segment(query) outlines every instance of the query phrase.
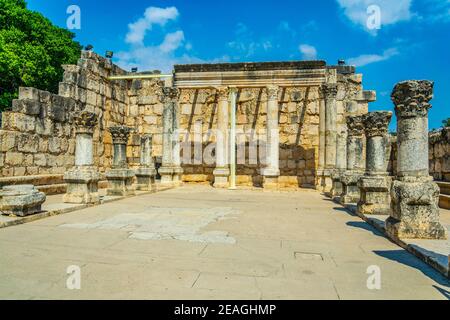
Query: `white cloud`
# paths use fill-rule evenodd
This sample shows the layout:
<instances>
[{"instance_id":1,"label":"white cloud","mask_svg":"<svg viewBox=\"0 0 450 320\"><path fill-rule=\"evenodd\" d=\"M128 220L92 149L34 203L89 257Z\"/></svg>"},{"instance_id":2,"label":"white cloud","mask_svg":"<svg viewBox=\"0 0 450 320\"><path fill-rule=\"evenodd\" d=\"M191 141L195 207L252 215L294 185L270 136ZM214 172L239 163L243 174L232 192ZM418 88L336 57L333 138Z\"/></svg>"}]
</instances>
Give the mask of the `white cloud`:
<instances>
[{"instance_id":1,"label":"white cloud","mask_svg":"<svg viewBox=\"0 0 450 320\"><path fill-rule=\"evenodd\" d=\"M313 60L317 59L317 51L315 47L307 44L301 44L299 47L299 49L302 54L302 58L305 60Z\"/></svg>"},{"instance_id":2,"label":"white cloud","mask_svg":"<svg viewBox=\"0 0 450 320\"><path fill-rule=\"evenodd\" d=\"M126 42L132 44L143 44L143 41L147 32L151 30L154 25L164 26L168 22L172 20L176 20L179 15L179 13L176 7L159 8L157 7L150 7L145 10L144 16L135 22L128 25L129 30L126 36Z\"/></svg>"},{"instance_id":3,"label":"white cloud","mask_svg":"<svg viewBox=\"0 0 450 320\"><path fill-rule=\"evenodd\" d=\"M159 49L163 52L165 53L169 53L174 51L180 47L185 39L184 36L184 32L180 30L173 33L170 33L166 35L164 41L159 45Z\"/></svg>"},{"instance_id":4,"label":"white cloud","mask_svg":"<svg viewBox=\"0 0 450 320\"><path fill-rule=\"evenodd\" d=\"M370 64L387 60L399 54L399 52L397 48L391 48L386 50L381 54L368 54L360 55L360 56L348 59L348 64L351 65L358 67L364 66Z\"/></svg>"},{"instance_id":5,"label":"white cloud","mask_svg":"<svg viewBox=\"0 0 450 320\"><path fill-rule=\"evenodd\" d=\"M413 15L411 11L411 6L412 0L337 0L338 3L343 10L346 17L356 24L359 25L373 34L372 30L367 29L367 22L371 14L367 12L370 5L377 5L380 9L381 17L381 27L388 25L392 25L402 21L407 21L411 19Z\"/></svg>"}]
</instances>

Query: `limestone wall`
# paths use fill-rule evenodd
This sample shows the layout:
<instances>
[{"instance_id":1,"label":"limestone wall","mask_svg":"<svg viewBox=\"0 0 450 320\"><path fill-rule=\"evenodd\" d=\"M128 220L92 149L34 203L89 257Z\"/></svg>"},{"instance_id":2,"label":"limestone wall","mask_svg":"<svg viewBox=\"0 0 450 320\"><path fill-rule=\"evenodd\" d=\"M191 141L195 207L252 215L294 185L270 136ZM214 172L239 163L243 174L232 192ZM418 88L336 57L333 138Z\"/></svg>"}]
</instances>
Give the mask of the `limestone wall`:
<instances>
[{"instance_id":1,"label":"limestone wall","mask_svg":"<svg viewBox=\"0 0 450 320\"><path fill-rule=\"evenodd\" d=\"M61 174L74 165L75 136L72 121L72 115L74 111L85 109L96 113L99 117L99 123L94 133L94 159L100 170L104 171L111 166L112 150L110 134L105 130L108 126L115 124L124 124L126 115L126 107L128 103L127 86L127 81L117 81L111 82L106 79L111 74L122 74L126 72L111 64L109 60L90 52L83 52L77 64L64 66L65 71L63 79L60 85L58 95L32 88L21 88L18 99L13 101L12 110L2 113L2 126L0 132L0 158L1 176L6 177L13 176L55 174Z\"/></svg>"},{"instance_id":2,"label":"limestone wall","mask_svg":"<svg viewBox=\"0 0 450 320\"><path fill-rule=\"evenodd\" d=\"M430 133L429 140L429 153L430 173L434 178L435 180L444 181L450 182L450 128L444 128L438 131Z\"/></svg>"}]
</instances>

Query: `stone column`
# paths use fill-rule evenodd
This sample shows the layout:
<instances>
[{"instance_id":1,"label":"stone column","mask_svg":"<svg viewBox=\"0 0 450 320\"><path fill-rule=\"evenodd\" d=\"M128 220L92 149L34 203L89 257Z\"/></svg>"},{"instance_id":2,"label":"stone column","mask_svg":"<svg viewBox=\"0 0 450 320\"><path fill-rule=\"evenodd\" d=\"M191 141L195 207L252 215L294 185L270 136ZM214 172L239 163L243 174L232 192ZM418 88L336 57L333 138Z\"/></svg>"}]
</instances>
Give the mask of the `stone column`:
<instances>
[{"instance_id":1,"label":"stone column","mask_svg":"<svg viewBox=\"0 0 450 320\"><path fill-rule=\"evenodd\" d=\"M324 185L323 176L325 165L325 121L326 121L325 116L325 110L326 110L324 93L323 87L320 87L320 92L319 115L319 157L318 168L316 176L316 188L321 191L325 190L324 189Z\"/></svg>"},{"instance_id":2,"label":"stone column","mask_svg":"<svg viewBox=\"0 0 450 320\"><path fill-rule=\"evenodd\" d=\"M343 191L339 201L343 204L359 202L360 194L357 184L358 180L364 173L365 168L364 157L364 133L363 116L348 116L346 120L348 129L347 136L347 169L341 178Z\"/></svg>"},{"instance_id":3,"label":"stone column","mask_svg":"<svg viewBox=\"0 0 450 320\"><path fill-rule=\"evenodd\" d=\"M182 182L182 178L183 170L181 164L181 151L180 128L180 116L179 103L178 99L180 93L178 89L172 87L174 96L172 99L172 106L173 104L172 110L173 114L172 118L173 120L172 129L173 135L172 133L173 155L173 165L174 163L172 182L175 185L180 185Z\"/></svg>"},{"instance_id":4,"label":"stone column","mask_svg":"<svg viewBox=\"0 0 450 320\"><path fill-rule=\"evenodd\" d=\"M229 91L227 87L217 88L218 100L217 123L216 146L216 167L213 173L214 175L214 187L219 188L225 188L229 186L229 181L228 181L230 173L228 157L228 151L229 147L228 143L229 139L228 135L229 129Z\"/></svg>"},{"instance_id":5,"label":"stone column","mask_svg":"<svg viewBox=\"0 0 450 320\"><path fill-rule=\"evenodd\" d=\"M98 183L100 176L96 167L94 167L93 150L93 133L98 121L97 114L85 111L81 111L74 115L74 121L76 137L75 160L75 167L68 171L64 175L64 179L67 185L67 191L63 198L64 203L89 204L95 204L100 202L98 190Z\"/></svg>"},{"instance_id":6,"label":"stone column","mask_svg":"<svg viewBox=\"0 0 450 320\"><path fill-rule=\"evenodd\" d=\"M163 87L163 93L160 97L161 102L164 104L163 115L163 137L162 160L162 165L159 169L159 173L161 176L161 184L174 184L175 167L174 158L174 142L173 138L174 130L174 112L175 104L178 98L178 89L171 87ZM177 179L175 176L175 182Z\"/></svg>"},{"instance_id":7,"label":"stone column","mask_svg":"<svg viewBox=\"0 0 450 320\"><path fill-rule=\"evenodd\" d=\"M336 166L335 170L331 173L332 184L332 188L330 193L332 198L336 200L342 195L343 189L341 178L345 172L347 167L347 161L346 157L347 149L347 135L345 130L341 129L337 134L336 153Z\"/></svg>"},{"instance_id":8,"label":"stone column","mask_svg":"<svg viewBox=\"0 0 450 320\"><path fill-rule=\"evenodd\" d=\"M447 232L439 220L439 209L438 205L440 189L429 174L428 151L428 111L431 107L430 101L433 96L433 82L412 80L398 83L395 87L391 96L394 105L397 118L397 150L398 154L397 165L397 175L392 185L391 192L391 213L386 222L386 229L391 237L398 238L443 239L447 239Z\"/></svg>"},{"instance_id":9,"label":"stone column","mask_svg":"<svg viewBox=\"0 0 450 320\"><path fill-rule=\"evenodd\" d=\"M332 182L331 175L335 169L336 163L336 155L337 133L337 105L336 101L338 90L337 84L328 84L324 87L325 103L325 169L323 174L324 176L323 180L324 186L324 192L329 192L332 187Z\"/></svg>"},{"instance_id":10,"label":"stone column","mask_svg":"<svg viewBox=\"0 0 450 320\"><path fill-rule=\"evenodd\" d=\"M141 144L140 167L135 171L136 179L136 190L151 191L155 189L155 179L156 173L155 164L152 155L152 135L148 134L141 137Z\"/></svg>"},{"instance_id":11,"label":"stone column","mask_svg":"<svg viewBox=\"0 0 450 320\"><path fill-rule=\"evenodd\" d=\"M388 129L392 116L392 112L377 111L369 113L363 117L363 123L365 128L366 142L366 171L364 176L359 179L358 184L361 196L358 205L358 212L361 214L366 214L389 215L390 211L390 190L392 179L389 175L388 168L389 157L391 148L390 137L388 133Z\"/></svg>"},{"instance_id":12,"label":"stone column","mask_svg":"<svg viewBox=\"0 0 450 320\"><path fill-rule=\"evenodd\" d=\"M269 86L266 88L267 92L267 137L266 154L267 162L266 167L261 170L261 173L263 177L263 188L278 188L278 179L280 174L279 165L279 110L278 94L279 88L278 86Z\"/></svg>"},{"instance_id":13,"label":"stone column","mask_svg":"<svg viewBox=\"0 0 450 320\"><path fill-rule=\"evenodd\" d=\"M131 128L124 126L116 126L108 128L112 136L114 152L113 157L113 164L112 169L107 172L106 176L108 183L107 195L116 196L125 196L134 195L135 191L132 185L134 176L135 176L134 170L128 169L126 150L128 139L131 132Z\"/></svg>"}]
</instances>

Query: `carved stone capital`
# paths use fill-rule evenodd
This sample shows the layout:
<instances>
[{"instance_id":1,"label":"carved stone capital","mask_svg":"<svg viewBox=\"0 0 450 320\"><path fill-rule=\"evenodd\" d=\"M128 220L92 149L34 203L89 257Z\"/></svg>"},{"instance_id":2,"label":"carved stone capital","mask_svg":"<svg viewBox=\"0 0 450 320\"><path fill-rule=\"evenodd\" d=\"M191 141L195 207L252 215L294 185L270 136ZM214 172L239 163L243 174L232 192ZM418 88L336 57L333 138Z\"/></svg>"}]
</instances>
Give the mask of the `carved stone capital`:
<instances>
[{"instance_id":1,"label":"carved stone capital","mask_svg":"<svg viewBox=\"0 0 450 320\"><path fill-rule=\"evenodd\" d=\"M363 122L365 129L365 133L367 137L383 136L387 135L388 131L388 127L392 117L392 112L386 111L377 111L375 112L371 112L363 116Z\"/></svg>"},{"instance_id":2,"label":"carved stone capital","mask_svg":"<svg viewBox=\"0 0 450 320\"><path fill-rule=\"evenodd\" d=\"M336 99L338 91L338 87L337 84L330 84L323 86L323 92L326 99Z\"/></svg>"},{"instance_id":3,"label":"carved stone capital","mask_svg":"<svg viewBox=\"0 0 450 320\"><path fill-rule=\"evenodd\" d=\"M92 134L96 125L97 125L98 120L98 116L94 113L86 111L80 111L75 113L73 118L77 133L88 133Z\"/></svg>"},{"instance_id":4,"label":"carved stone capital","mask_svg":"<svg viewBox=\"0 0 450 320\"><path fill-rule=\"evenodd\" d=\"M219 101L228 101L229 95L229 88L225 86L221 86L221 87L214 88L216 89L216 93Z\"/></svg>"},{"instance_id":5,"label":"carved stone capital","mask_svg":"<svg viewBox=\"0 0 450 320\"><path fill-rule=\"evenodd\" d=\"M433 97L433 92L434 82L426 80L410 80L408 81L400 82L394 87L391 98L395 106L396 115L400 118L405 117L426 117L431 106L430 101Z\"/></svg>"},{"instance_id":6,"label":"carved stone capital","mask_svg":"<svg viewBox=\"0 0 450 320\"><path fill-rule=\"evenodd\" d=\"M267 96L268 100L278 100L278 97L279 87L274 85L270 85L266 87L267 92Z\"/></svg>"},{"instance_id":7,"label":"carved stone capital","mask_svg":"<svg viewBox=\"0 0 450 320\"><path fill-rule=\"evenodd\" d=\"M159 99L161 102L162 103L177 102L178 99L180 95L180 91L178 88L170 87L165 87L163 88L162 89L162 93L159 97Z\"/></svg>"},{"instance_id":8,"label":"carved stone capital","mask_svg":"<svg viewBox=\"0 0 450 320\"><path fill-rule=\"evenodd\" d=\"M108 129L112 136L113 142L113 144L127 144L129 136L132 131L132 129L128 127L124 126L113 126Z\"/></svg>"},{"instance_id":9,"label":"carved stone capital","mask_svg":"<svg viewBox=\"0 0 450 320\"><path fill-rule=\"evenodd\" d=\"M363 120L364 116L348 116L346 119L348 131L348 136L362 136L364 133L364 125Z\"/></svg>"}]
</instances>

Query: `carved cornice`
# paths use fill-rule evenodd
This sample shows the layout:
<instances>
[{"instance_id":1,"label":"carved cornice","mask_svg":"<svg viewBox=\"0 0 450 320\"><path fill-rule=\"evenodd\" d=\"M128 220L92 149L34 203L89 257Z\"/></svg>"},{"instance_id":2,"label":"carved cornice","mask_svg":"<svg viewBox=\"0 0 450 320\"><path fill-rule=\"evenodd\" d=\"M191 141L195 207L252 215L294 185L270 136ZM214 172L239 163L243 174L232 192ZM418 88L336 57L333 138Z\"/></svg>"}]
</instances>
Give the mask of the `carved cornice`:
<instances>
[{"instance_id":1,"label":"carved cornice","mask_svg":"<svg viewBox=\"0 0 450 320\"><path fill-rule=\"evenodd\" d=\"M132 131L133 130L129 127L123 126L113 126L108 129L112 136L113 142L113 144L127 144L129 136Z\"/></svg>"},{"instance_id":2,"label":"carved cornice","mask_svg":"<svg viewBox=\"0 0 450 320\"><path fill-rule=\"evenodd\" d=\"M98 116L94 113L86 111L80 111L75 113L73 118L77 133L93 133L94 129L98 122Z\"/></svg>"},{"instance_id":3,"label":"carved cornice","mask_svg":"<svg viewBox=\"0 0 450 320\"><path fill-rule=\"evenodd\" d=\"M392 116L392 112L386 111L377 111L375 112L371 112L363 116L363 122L365 129L365 133L367 137L383 136L387 135L389 126Z\"/></svg>"},{"instance_id":4,"label":"carved cornice","mask_svg":"<svg viewBox=\"0 0 450 320\"><path fill-rule=\"evenodd\" d=\"M433 92L434 82L426 80L410 80L408 81L400 82L394 87L391 98L395 106L396 115L400 118L405 117L426 117L431 106L430 101L433 97Z\"/></svg>"},{"instance_id":5,"label":"carved cornice","mask_svg":"<svg viewBox=\"0 0 450 320\"><path fill-rule=\"evenodd\" d=\"M267 99L270 100L278 100L278 98L279 86L271 85L270 85L266 87L267 95Z\"/></svg>"},{"instance_id":6,"label":"carved cornice","mask_svg":"<svg viewBox=\"0 0 450 320\"><path fill-rule=\"evenodd\" d=\"M346 119L348 131L348 136L360 136L364 135L364 125L363 120L364 116L348 116Z\"/></svg>"}]
</instances>

